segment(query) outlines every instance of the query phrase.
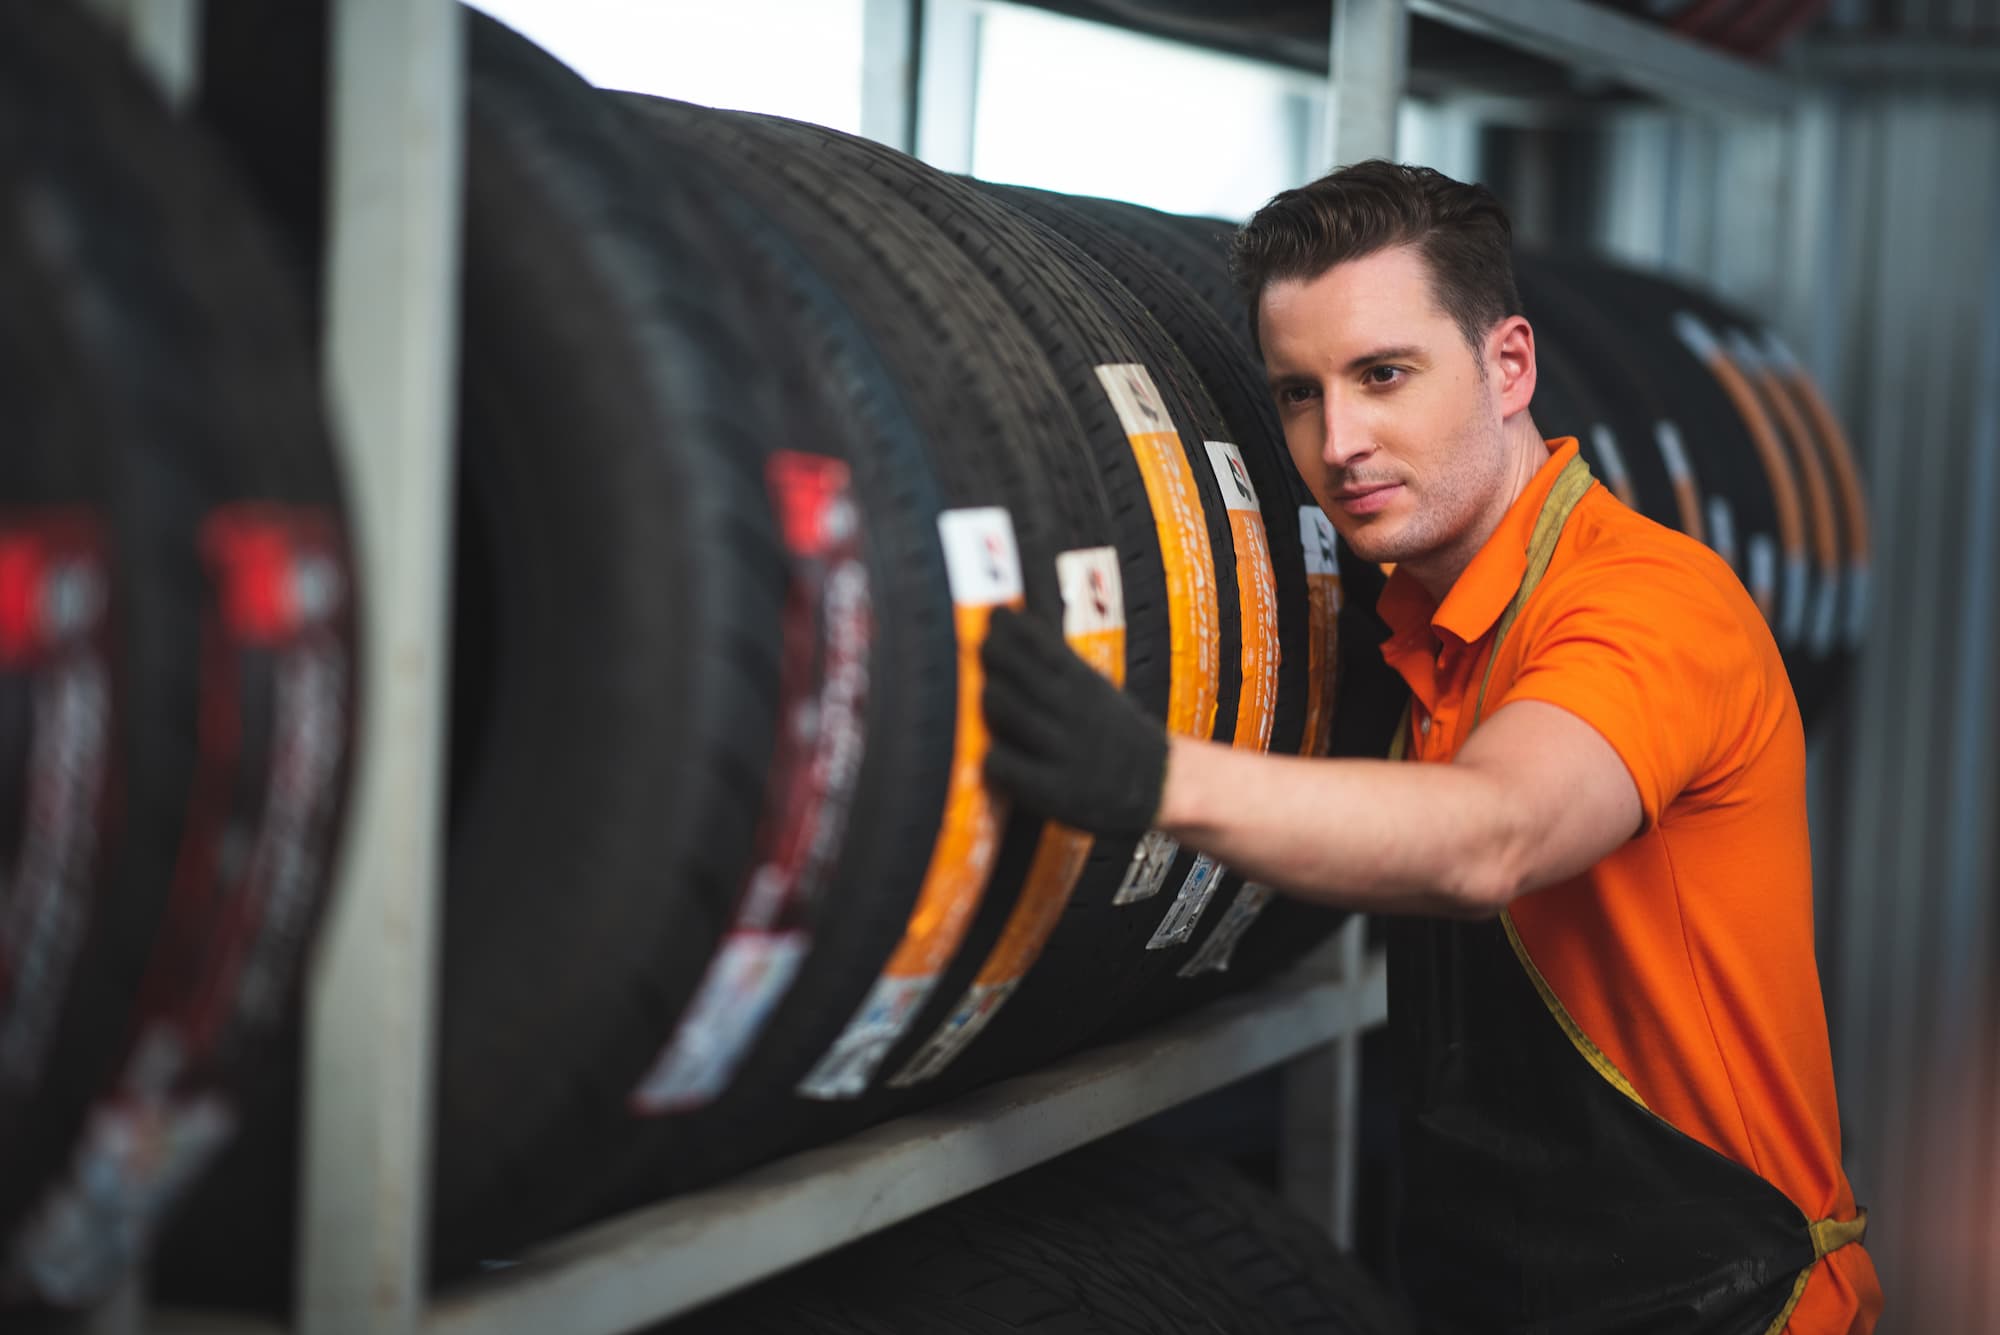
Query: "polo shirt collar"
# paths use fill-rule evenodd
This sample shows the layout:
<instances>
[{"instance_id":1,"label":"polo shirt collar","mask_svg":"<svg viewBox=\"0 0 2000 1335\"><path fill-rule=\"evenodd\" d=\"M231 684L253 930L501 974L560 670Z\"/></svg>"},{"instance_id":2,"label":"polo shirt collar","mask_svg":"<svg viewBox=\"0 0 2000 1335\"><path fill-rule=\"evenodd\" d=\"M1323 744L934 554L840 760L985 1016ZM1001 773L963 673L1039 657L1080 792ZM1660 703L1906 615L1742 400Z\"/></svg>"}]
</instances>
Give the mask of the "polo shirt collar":
<instances>
[{"instance_id":1,"label":"polo shirt collar","mask_svg":"<svg viewBox=\"0 0 2000 1335\"><path fill-rule=\"evenodd\" d=\"M1467 645L1480 639L1494 627L1519 588L1527 567L1527 551L1538 517L1563 468L1580 448L1574 436L1544 442L1550 454L1439 605L1409 571L1399 567L1390 577L1378 602L1378 614L1397 640L1417 636L1427 627Z\"/></svg>"}]
</instances>

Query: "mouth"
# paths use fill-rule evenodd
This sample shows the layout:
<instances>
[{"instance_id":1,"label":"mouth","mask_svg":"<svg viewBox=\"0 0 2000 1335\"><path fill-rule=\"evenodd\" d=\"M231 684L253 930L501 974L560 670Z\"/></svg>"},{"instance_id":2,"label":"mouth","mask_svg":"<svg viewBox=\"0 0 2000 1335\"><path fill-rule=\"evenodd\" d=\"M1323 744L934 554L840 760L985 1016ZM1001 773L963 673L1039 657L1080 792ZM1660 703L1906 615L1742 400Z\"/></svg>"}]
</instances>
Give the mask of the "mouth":
<instances>
[{"instance_id":1,"label":"mouth","mask_svg":"<svg viewBox=\"0 0 2000 1335\"><path fill-rule=\"evenodd\" d=\"M1352 515L1365 515L1377 513L1391 503L1395 496L1401 489L1401 484L1392 482L1343 488L1333 493L1332 499L1343 510Z\"/></svg>"}]
</instances>

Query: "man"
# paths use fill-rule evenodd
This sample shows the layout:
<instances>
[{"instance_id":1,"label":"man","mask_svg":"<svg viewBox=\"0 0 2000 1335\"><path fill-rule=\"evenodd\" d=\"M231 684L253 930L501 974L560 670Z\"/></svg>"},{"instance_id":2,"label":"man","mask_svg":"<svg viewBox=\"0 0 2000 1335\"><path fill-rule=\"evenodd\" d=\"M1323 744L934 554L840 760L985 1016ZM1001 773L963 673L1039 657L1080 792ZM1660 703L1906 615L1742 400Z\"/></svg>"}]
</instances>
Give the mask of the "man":
<instances>
[{"instance_id":1,"label":"man","mask_svg":"<svg viewBox=\"0 0 2000 1335\"><path fill-rule=\"evenodd\" d=\"M1536 384L1535 334L1518 309L1505 213L1485 189L1376 160L1279 195L1242 230L1235 254L1291 458L1346 542L1365 560L1396 565L1377 608L1390 633L1380 652L1410 688L1409 718L1396 743L1416 763L1276 757L1173 736L1024 617L998 618L986 649L991 780L1033 811L1109 834L1155 827L1260 881L1330 904L1391 915L1391 1002L1406 1185L1402 1272L1427 1331L1868 1333L1882 1302L1839 1151L1838 1118L1813 943L1802 724L1775 643L1730 567L1703 546L1629 511L1589 478L1573 439L1544 442L1529 412Z\"/></svg>"}]
</instances>

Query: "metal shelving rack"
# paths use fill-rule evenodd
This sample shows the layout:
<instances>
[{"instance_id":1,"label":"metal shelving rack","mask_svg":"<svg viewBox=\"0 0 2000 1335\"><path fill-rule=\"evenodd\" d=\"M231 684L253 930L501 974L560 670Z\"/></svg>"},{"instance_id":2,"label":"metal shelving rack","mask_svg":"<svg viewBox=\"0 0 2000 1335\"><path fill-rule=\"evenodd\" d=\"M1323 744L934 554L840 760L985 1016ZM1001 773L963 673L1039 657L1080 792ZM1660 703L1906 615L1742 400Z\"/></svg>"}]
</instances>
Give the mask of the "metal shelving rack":
<instances>
[{"instance_id":1,"label":"metal shelving rack","mask_svg":"<svg viewBox=\"0 0 2000 1335\"><path fill-rule=\"evenodd\" d=\"M1359 1037L1387 1014L1383 960L1365 953L1360 920L1293 975L1138 1037L755 1171L718 1188L669 1200L547 1244L509 1268L431 1294L424 1283L445 666L436 628L446 620L450 485L463 51L456 0L334 0L326 379L354 501L365 575L366 720L342 882L310 979L298 1307L288 1328L309 1335L631 1330L673 1315L1198 1095L1274 1066L1287 1066L1285 1169L1291 1192L1345 1241L1350 1231ZM1443 22L1700 110L1783 116L1794 96L1788 80L1579 0L1334 0L1326 139L1334 162L1393 153L1412 14ZM969 98L954 109L941 92L976 62L978 0L866 0L869 134L904 147L969 140ZM87 0L125 24L136 49L178 101L194 86L198 0ZM194 1312L148 1311L137 1281L84 1324L93 1331L268 1332L287 1326ZM912 67L919 4L923 49Z\"/></svg>"}]
</instances>

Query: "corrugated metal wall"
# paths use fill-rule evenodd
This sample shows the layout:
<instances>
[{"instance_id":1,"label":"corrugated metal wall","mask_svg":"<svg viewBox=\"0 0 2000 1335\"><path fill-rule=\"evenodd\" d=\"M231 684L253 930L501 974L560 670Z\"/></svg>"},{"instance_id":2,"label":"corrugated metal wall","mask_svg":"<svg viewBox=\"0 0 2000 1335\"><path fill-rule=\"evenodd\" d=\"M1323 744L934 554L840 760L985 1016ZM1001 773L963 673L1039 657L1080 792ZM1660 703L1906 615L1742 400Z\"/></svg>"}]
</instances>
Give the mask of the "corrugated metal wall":
<instances>
[{"instance_id":1,"label":"corrugated metal wall","mask_svg":"<svg viewBox=\"0 0 2000 1335\"><path fill-rule=\"evenodd\" d=\"M1851 1175L1872 1216L1870 1243L1891 1298L1884 1335L2000 1332L2000 869L1995 829L2000 813L2000 194L2000 78L1945 87L1840 85L1813 97L1791 126L1712 126L1650 112L1625 116L1603 131L1597 240L1616 254L1674 269L1771 318L1822 380L1863 454L1876 528L1876 564L1867 643L1843 703L1814 739L1813 810L1823 973L1841 1088Z\"/></svg>"},{"instance_id":2,"label":"corrugated metal wall","mask_svg":"<svg viewBox=\"0 0 2000 1335\"><path fill-rule=\"evenodd\" d=\"M1995 914L1995 817L2000 811L2000 671L1994 599L2000 511L2000 92L1991 89L1848 91L1811 111L1826 159L1811 210L1823 211L1830 234L1815 290L1797 293L1791 319L1818 319L1798 330L1863 450L1880 538L1873 617L1849 706L1828 738L1822 868L1834 914L1835 955L1827 961L1854 1174L1885 1222L1873 1245L1896 1301L1893 1331L2000 1331L2000 1098L1999 1094L2000 914Z\"/></svg>"}]
</instances>

